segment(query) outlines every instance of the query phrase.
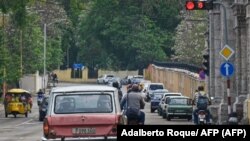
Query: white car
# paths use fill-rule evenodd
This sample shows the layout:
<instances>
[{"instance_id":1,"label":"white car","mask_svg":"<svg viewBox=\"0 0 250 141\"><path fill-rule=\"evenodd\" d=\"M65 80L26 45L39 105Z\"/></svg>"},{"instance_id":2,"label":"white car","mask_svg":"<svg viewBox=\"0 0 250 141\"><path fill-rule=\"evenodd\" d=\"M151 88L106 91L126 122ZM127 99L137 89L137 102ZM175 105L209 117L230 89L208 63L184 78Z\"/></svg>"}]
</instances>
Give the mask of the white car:
<instances>
[{"instance_id":1,"label":"white car","mask_svg":"<svg viewBox=\"0 0 250 141\"><path fill-rule=\"evenodd\" d=\"M108 84L108 81L115 77L114 75L110 74L105 74L100 76L99 76L97 80L97 84Z\"/></svg>"},{"instance_id":2,"label":"white car","mask_svg":"<svg viewBox=\"0 0 250 141\"><path fill-rule=\"evenodd\" d=\"M146 101L150 101L151 97L152 99L153 93L154 91L160 89L161 90L165 89L165 87L163 83L149 83L146 91Z\"/></svg>"}]
</instances>

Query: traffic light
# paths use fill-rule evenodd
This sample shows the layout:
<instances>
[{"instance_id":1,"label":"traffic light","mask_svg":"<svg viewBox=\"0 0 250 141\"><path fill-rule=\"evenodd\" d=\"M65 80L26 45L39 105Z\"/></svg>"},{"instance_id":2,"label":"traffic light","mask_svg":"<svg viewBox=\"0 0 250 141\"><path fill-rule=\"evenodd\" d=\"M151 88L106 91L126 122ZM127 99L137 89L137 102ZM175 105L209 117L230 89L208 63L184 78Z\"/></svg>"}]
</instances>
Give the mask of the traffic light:
<instances>
[{"instance_id":1,"label":"traffic light","mask_svg":"<svg viewBox=\"0 0 250 141\"><path fill-rule=\"evenodd\" d=\"M191 0L187 0L189 1L186 1L185 8L186 6L186 10L209 10L213 9L213 0L202 1L194 0L195 1Z\"/></svg>"},{"instance_id":2,"label":"traffic light","mask_svg":"<svg viewBox=\"0 0 250 141\"><path fill-rule=\"evenodd\" d=\"M209 76L209 65L210 67L209 62L209 54L207 53L205 54L203 54L203 69L206 75Z\"/></svg>"}]
</instances>

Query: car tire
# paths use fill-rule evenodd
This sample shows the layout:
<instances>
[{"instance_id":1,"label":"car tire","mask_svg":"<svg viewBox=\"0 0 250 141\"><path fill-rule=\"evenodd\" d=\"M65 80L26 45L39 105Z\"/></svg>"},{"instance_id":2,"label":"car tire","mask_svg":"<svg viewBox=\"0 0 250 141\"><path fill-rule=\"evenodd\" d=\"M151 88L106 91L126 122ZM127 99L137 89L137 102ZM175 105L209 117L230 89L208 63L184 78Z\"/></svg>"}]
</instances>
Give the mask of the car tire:
<instances>
[{"instance_id":1,"label":"car tire","mask_svg":"<svg viewBox=\"0 0 250 141\"><path fill-rule=\"evenodd\" d=\"M43 119L41 115L39 115L39 121L43 121Z\"/></svg>"},{"instance_id":2,"label":"car tire","mask_svg":"<svg viewBox=\"0 0 250 141\"><path fill-rule=\"evenodd\" d=\"M192 120L192 115L191 117L187 117L187 120L190 121Z\"/></svg>"},{"instance_id":3,"label":"car tire","mask_svg":"<svg viewBox=\"0 0 250 141\"><path fill-rule=\"evenodd\" d=\"M166 117L166 113L162 113L162 118L165 119Z\"/></svg>"},{"instance_id":4,"label":"car tire","mask_svg":"<svg viewBox=\"0 0 250 141\"><path fill-rule=\"evenodd\" d=\"M25 115L25 117L28 117L28 112L26 112Z\"/></svg>"},{"instance_id":5,"label":"car tire","mask_svg":"<svg viewBox=\"0 0 250 141\"><path fill-rule=\"evenodd\" d=\"M171 121L171 118L168 114L166 117L167 121Z\"/></svg>"},{"instance_id":6,"label":"car tire","mask_svg":"<svg viewBox=\"0 0 250 141\"><path fill-rule=\"evenodd\" d=\"M151 113L154 113L155 110L151 108Z\"/></svg>"}]
</instances>

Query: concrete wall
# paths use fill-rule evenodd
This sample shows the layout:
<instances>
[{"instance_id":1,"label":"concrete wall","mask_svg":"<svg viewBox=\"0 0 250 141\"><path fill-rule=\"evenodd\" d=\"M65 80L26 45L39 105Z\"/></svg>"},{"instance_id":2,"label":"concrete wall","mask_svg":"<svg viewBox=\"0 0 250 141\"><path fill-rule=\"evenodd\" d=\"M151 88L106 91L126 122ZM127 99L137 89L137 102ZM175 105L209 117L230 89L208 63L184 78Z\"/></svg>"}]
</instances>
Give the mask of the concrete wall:
<instances>
[{"instance_id":1,"label":"concrete wall","mask_svg":"<svg viewBox=\"0 0 250 141\"><path fill-rule=\"evenodd\" d=\"M196 73L192 73L188 71L179 69L168 68L160 67L154 65L150 65L144 74L148 77L151 82L158 82L163 83L166 88L170 91L175 92L180 92L184 95L190 97L192 97L199 85L203 85L206 89L207 92L207 85L204 80L200 80L199 77L200 76Z\"/></svg>"},{"instance_id":2,"label":"concrete wall","mask_svg":"<svg viewBox=\"0 0 250 141\"><path fill-rule=\"evenodd\" d=\"M123 78L129 75L138 75L138 70L130 71L126 70L114 71L102 70L98 70L98 76L105 74L112 74L121 78Z\"/></svg>"},{"instance_id":3,"label":"concrete wall","mask_svg":"<svg viewBox=\"0 0 250 141\"><path fill-rule=\"evenodd\" d=\"M86 67L83 71L82 69L82 78L71 78L71 69L63 70L55 70L54 73L56 73L58 77L58 80L64 82L74 82L79 83L86 82L88 79L88 70Z\"/></svg>"},{"instance_id":4,"label":"concrete wall","mask_svg":"<svg viewBox=\"0 0 250 141\"><path fill-rule=\"evenodd\" d=\"M25 75L21 78L20 83L20 87L31 92L32 93L36 93L39 89L43 88L43 79L40 75L39 77L39 72L37 72L34 74Z\"/></svg>"}]
</instances>

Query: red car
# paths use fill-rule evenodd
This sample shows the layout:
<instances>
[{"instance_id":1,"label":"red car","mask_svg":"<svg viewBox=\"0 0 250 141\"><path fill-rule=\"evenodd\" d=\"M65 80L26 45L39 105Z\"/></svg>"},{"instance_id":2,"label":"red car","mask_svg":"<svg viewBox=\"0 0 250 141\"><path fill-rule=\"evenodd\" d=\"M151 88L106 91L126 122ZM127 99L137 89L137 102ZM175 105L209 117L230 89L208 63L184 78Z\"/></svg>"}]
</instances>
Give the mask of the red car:
<instances>
[{"instance_id":1,"label":"red car","mask_svg":"<svg viewBox=\"0 0 250 141\"><path fill-rule=\"evenodd\" d=\"M118 98L118 92L116 88L104 85L83 85L81 86L57 87L52 89L50 93L48 109L47 114L44 120L43 125L43 129L44 137L42 137L42 140L55 139L59 138L63 141L67 138L72 139L98 139L117 140L117 124L126 124L126 118L122 115Z\"/></svg>"}]
</instances>

